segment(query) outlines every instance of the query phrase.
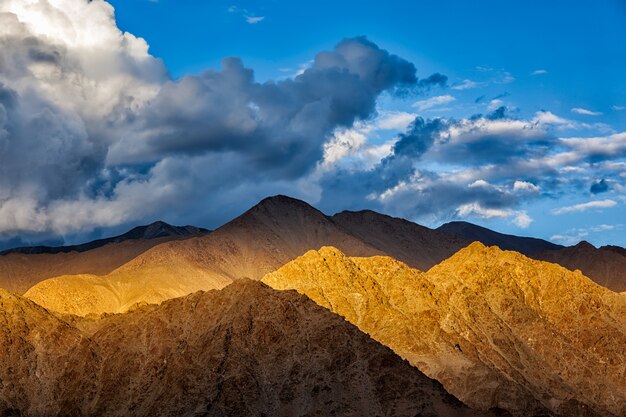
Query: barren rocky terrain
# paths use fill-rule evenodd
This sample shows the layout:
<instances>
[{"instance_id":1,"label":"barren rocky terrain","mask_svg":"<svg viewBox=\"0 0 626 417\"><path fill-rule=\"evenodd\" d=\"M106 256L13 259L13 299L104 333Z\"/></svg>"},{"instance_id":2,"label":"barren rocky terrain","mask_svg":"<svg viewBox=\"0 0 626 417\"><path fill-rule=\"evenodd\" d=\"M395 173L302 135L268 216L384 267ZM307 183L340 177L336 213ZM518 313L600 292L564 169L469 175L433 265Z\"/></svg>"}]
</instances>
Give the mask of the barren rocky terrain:
<instances>
[{"instance_id":1,"label":"barren rocky terrain","mask_svg":"<svg viewBox=\"0 0 626 417\"><path fill-rule=\"evenodd\" d=\"M147 306L132 312L84 323L81 330L56 317L30 301L2 290L0 296L0 414L6 416L261 416L467 416L490 415L471 410L446 392L443 387L341 318L295 292L276 291L259 282L241 280L220 291L199 292L155 306Z\"/></svg>"},{"instance_id":2,"label":"barren rocky terrain","mask_svg":"<svg viewBox=\"0 0 626 417\"><path fill-rule=\"evenodd\" d=\"M333 247L310 252L265 277L264 282L277 289L296 289L321 305L341 315L380 342L390 347L426 374L442 382L446 389L473 407L487 409L496 406L507 410L515 415L525 416L550 412L564 416L623 416L626 412L626 299L596 284L578 272L572 272L557 265L532 260L516 252L508 252L475 243L425 273L419 271L389 257L349 258Z\"/></svg>"}]
</instances>

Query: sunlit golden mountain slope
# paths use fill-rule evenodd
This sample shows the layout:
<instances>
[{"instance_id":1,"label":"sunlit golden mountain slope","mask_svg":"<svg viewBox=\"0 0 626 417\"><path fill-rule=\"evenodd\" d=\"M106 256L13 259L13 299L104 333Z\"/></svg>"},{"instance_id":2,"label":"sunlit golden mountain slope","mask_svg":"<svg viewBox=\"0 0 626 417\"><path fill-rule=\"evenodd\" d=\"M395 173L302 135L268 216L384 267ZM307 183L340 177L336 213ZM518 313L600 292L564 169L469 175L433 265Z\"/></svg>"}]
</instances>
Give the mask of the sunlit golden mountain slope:
<instances>
[{"instance_id":1,"label":"sunlit golden mountain slope","mask_svg":"<svg viewBox=\"0 0 626 417\"><path fill-rule=\"evenodd\" d=\"M622 416L626 414L626 298L597 285L582 275L556 265L532 260L516 252L508 252L475 243L423 274L389 257L349 258L333 247L310 252L265 277L262 281L277 289L297 289L321 305L345 317L375 339L390 347L425 373L443 383L447 390L474 407L485 409L497 406L521 416L540 414L546 409L563 416Z\"/></svg>"}]
</instances>

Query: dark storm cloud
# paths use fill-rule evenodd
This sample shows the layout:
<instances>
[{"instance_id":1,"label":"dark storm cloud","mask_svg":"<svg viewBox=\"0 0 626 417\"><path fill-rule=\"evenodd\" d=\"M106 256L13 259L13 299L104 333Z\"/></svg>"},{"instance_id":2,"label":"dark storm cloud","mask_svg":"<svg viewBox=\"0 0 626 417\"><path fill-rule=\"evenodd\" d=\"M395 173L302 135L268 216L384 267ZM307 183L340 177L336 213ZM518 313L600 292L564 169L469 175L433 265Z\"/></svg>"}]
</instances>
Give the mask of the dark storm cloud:
<instances>
[{"instance_id":1,"label":"dark storm cloud","mask_svg":"<svg viewBox=\"0 0 626 417\"><path fill-rule=\"evenodd\" d=\"M168 154L195 154L203 152L238 152L252 166L276 177L297 177L308 171L321 159L323 143L336 128L349 127L357 120L367 119L374 114L377 97L384 91L394 92L413 87L445 83L445 76L435 74L427 79L418 81L413 64L380 48L364 37L343 40L331 51L318 54L310 67L294 79L256 83L251 69L246 68L238 58L228 58L223 61L221 70L209 70L198 76L188 76L179 81L167 83L149 105L132 116L138 135L115 145L110 155L111 160L130 163L147 158L159 159Z\"/></svg>"},{"instance_id":2,"label":"dark storm cloud","mask_svg":"<svg viewBox=\"0 0 626 417\"><path fill-rule=\"evenodd\" d=\"M431 147L435 140L435 136L448 126L448 123L442 119L425 120L418 116L409 126L408 131L399 135L399 140L394 144L392 157L404 156L418 159Z\"/></svg>"},{"instance_id":3,"label":"dark storm cloud","mask_svg":"<svg viewBox=\"0 0 626 417\"><path fill-rule=\"evenodd\" d=\"M593 194L598 194L608 192L610 188L608 183L607 183L605 179L601 179L601 180L594 183L590 186L590 192Z\"/></svg>"},{"instance_id":4,"label":"dark storm cloud","mask_svg":"<svg viewBox=\"0 0 626 417\"><path fill-rule=\"evenodd\" d=\"M448 81L448 77L439 73L435 73L424 79L419 80L417 87L424 89L429 89L436 86L445 87Z\"/></svg>"}]
</instances>

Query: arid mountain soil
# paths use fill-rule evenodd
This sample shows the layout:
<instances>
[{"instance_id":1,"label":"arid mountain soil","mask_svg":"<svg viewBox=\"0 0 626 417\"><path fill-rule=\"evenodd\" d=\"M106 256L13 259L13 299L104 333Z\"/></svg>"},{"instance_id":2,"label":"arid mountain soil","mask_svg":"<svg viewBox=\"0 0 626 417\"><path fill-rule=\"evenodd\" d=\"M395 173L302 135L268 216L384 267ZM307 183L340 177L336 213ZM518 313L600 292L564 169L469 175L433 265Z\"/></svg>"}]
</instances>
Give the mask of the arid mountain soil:
<instances>
[{"instance_id":1,"label":"arid mountain soil","mask_svg":"<svg viewBox=\"0 0 626 417\"><path fill-rule=\"evenodd\" d=\"M275 291L257 281L241 280L220 291L200 292L155 306L149 306L98 321L89 334L76 329L28 300L0 290L0 415L15 416L204 416L467 416L483 415L469 409L445 391L439 383L430 379L350 324L295 292Z\"/></svg>"},{"instance_id":2,"label":"arid mountain soil","mask_svg":"<svg viewBox=\"0 0 626 417\"><path fill-rule=\"evenodd\" d=\"M561 249L542 252L536 254L532 256L533 258L555 263L565 267L571 270L579 270L597 283L616 292L621 292L626 291L626 262L625 249L613 246L608 246L597 248L587 242L582 241L578 245Z\"/></svg>"},{"instance_id":3,"label":"arid mountain soil","mask_svg":"<svg viewBox=\"0 0 626 417\"><path fill-rule=\"evenodd\" d=\"M350 258L332 247L310 252L265 277L262 281L277 289L296 289L321 305L341 315L380 342L390 347L426 374L442 382L446 389L472 407L486 409L497 406L519 416L540 415L548 411L563 416L626 416L626 298L597 285L582 275L553 264L532 260L518 253L508 252L475 243L424 274L388 257Z\"/></svg>"},{"instance_id":4,"label":"arid mountain soil","mask_svg":"<svg viewBox=\"0 0 626 417\"><path fill-rule=\"evenodd\" d=\"M455 221L444 224L437 229L437 231L469 240L471 242L477 241L489 246L497 246L503 250L513 250L528 256L535 253L548 250L556 250L564 247L541 239L504 234L470 223L461 221Z\"/></svg>"},{"instance_id":5,"label":"arid mountain soil","mask_svg":"<svg viewBox=\"0 0 626 417\"><path fill-rule=\"evenodd\" d=\"M472 241L425 227L403 219L392 217L368 210L357 212L345 211L332 216L332 220L347 232L380 251L417 269L426 270L448 258L462 248L468 246Z\"/></svg>"},{"instance_id":6,"label":"arid mountain soil","mask_svg":"<svg viewBox=\"0 0 626 417\"><path fill-rule=\"evenodd\" d=\"M162 222L158 222L150 225L138 227L125 234L80 245L54 248L46 247L40 247L22 248L6 251L0 256L0 287L21 295L38 282L53 277L64 275L86 274L105 275L149 249L162 243L175 240L181 240L207 233L205 230L189 226L183 227L170 226Z\"/></svg>"}]
</instances>

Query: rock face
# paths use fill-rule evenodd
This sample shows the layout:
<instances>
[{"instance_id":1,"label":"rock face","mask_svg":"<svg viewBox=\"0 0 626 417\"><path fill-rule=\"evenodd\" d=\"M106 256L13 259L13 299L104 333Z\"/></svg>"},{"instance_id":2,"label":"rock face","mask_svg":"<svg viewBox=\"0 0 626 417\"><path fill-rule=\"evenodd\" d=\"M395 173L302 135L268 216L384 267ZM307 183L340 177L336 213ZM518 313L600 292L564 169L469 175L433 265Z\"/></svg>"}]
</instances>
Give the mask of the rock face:
<instances>
[{"instance_id":1,"label":"rock face","mask_svg":"<svg viewBox=\"0 0 626 417\"><path fill-rule=\"evenodd\" d=\"M574 246L561 249L542 252L533 255L533 258L555 263L565 267L571 270L579 270L598 284L617 292L621 292L626 291L626 249L614 246L607 246L600 248L596 248L588 242L583 241Z\"/></svg>"},{"instance_id":2,"label":"rock face","mask_svg":"<svg viewBox=\"0 0 626 417\"><path fill-rule=\"evenodd\" d=\"M0 416L72 416L85 415L86 403L83 398L94 397L97 387L96 381L100 366L96 345L80 332L55 317L39 306L23 298L0 289Z\"/></svg>"},{"instance_id":3,"label":"rock face","mask_svg":"<svg viewBox=\"0 0 626 417\"><path fill-rule=\"evenodd\" d=\"M451 235L466 239L472 242L477 241L489 246L497 246L503 250L513 250L528 256L535 253L548 250L556 250L564 247L544 240L530 237L522 237L513 235L503 234L471 223L459 221L455 221L444 224L435 230Z\"/></svg>"},{"instance_id":4,"label":"rock face","mask_svg":"<svg viewBox=\"0 0 626 417\"><path fill-rule=\"evenodd\" d=\"M341 315L380 342L388 346L426 374L440 381L447 390L471 406L482 409L499 407L519 416L554 414L564 416L626 416L626 299L594 283L579 273L569 271L557 265L531 260L520 254L474 243L427 272L422 273L388 257L350 258L332 247L310 252L265 277L262 281L277 289L296 289L321 305Z\"/></svg>"},{"instance_id":5,"label":"rock face","mask_svg":"<svg viewBox=\"0 0 626 417\"><path fill-rule=\"evenodd\" d=\"M177 227L161 222L157 222L150 225L137 227L122 235L74 246L54 247L31 247L19 248L5 251L0 254L0 287L16 293L22 294L38 282L53 277L64 275L87 274L104 275L109 273L149 249L159 244L175 240L180 240L209 233L204 229L191 226Z\"/></svg>"},{"instance_id":6,"label":"rock face","mask_svg":"<svg viewBox=\"0 0 626 417\"><path fill-rule=\"evenodd\" d=\"M88 334L74 328L24 298L0 291L0 415L57 416L336 416L474 416L483 414L472 411L446 392L439 383L430 379L350 324L295 292L276 291L258 282L241 280L220 291L201 292L98 321Z\"/></svg>"},{"instance_id":7,"label":"rock face","mask_svg":"<svg viewBox=\"0 0 626 417\"><path fill-rule=\"evenodd\" d=\"M425 227L403 219L392 217L368 210L357 212L345 211L332 216L332 220L347 232L380 251L417 269L426 270L448 258L462 248L468 246L472 241Z\"/></svg>"},{"instance_id":8,"label":"rock face","mask_svg":"<svg viewBox=\"0 0 626 417\"><path fill-rule=\"evenodd\" d=\"M344 231L321 212L301 201L282 196L276 196L264 200L242 215L206 236L161 244L143 253L106 276L102 277L89 275L56 277L38 284L29 290L25 295L45 307L55 311L80 315L123 312L137 304L148 303L157 303L167 299L183 296L199 290L219 289L240 278L258 279L311 249L318 249L325 245L333 245L351 255L360 256L376 255L383 253Z\"/></svg>"}]
</instances>

